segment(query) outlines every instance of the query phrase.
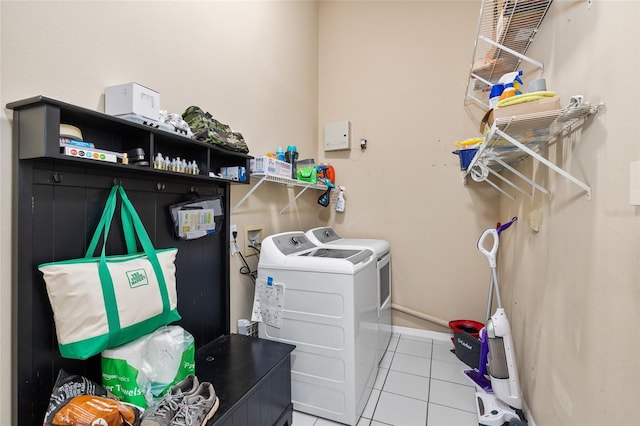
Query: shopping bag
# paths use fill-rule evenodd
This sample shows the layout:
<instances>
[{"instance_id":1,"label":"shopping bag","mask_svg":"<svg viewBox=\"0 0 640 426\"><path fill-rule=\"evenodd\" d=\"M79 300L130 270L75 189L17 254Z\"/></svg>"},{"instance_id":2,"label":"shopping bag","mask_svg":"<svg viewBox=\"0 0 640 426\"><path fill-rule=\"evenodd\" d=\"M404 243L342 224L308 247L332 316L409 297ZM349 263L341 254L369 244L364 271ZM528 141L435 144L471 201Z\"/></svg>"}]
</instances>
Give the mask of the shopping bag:
<instances>
[{"instance_id":1,"label":"shopping bag","mask_svg":"<svg viewBox=\"0 0 640 426\"><path fill-rule=\"evenodd\" d=\"M191 374L195 374L195 348L193 336L180 326L173 325L162 327L148 335L143 336L121 346L103 351L101 355L102 385L122 401L135 405L144 409L161 399L172 386L178 383Z\"/></svg>"},{"instance_id":2,"label":"shopping bag","mask_svg":"<svg viewBox=\"0 0 640 426\"><path fill-rule=\"evenodd\" d=\"M107 200L103 213L84 258L46 263L37 266L43 274L49 300L52 308L60 352L63 357L69 358L86 359L106 349L122 345L181 318L177 310L177 299L175 273L175 259L178 249L155 249L135 209L121 185L114 185ZM121 211L122 225L128 254L106 256L105 249L113 216L116 208L118 195L122 200ZM100 256L93 257L103 234ZM137 253L136 237L144 252Z\"/></svg>"}]
</instances>

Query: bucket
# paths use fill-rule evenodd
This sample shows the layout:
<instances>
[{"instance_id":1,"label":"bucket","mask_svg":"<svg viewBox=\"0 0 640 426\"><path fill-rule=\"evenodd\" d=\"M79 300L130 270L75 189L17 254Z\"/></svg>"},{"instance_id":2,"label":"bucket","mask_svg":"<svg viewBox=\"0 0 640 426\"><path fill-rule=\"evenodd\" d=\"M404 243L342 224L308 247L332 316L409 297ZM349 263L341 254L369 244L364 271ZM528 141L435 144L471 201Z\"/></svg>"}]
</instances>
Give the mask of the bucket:
<instances>
[{"instance_id":1,"label":"bucket","mask_svg":"<svg viewBox=\"0 0 640 426\"><path fill-rule=\"evenodd\" d=\"M453 320L449 322L449 326L452 330L452 331L460 333L464 331L476 338L479 338L479 334L480 330L484 327L484 324L473 320Z\"/></svg>"},{"instance_id":2,"label":"bucket","mask_svg":"<svg viewBox=\"0 0 640 426\"><path fill-rule=\"evenodd\" d=\"M467 170L467 169L474 157L478 150L479 149L473 148L467 148L469 149L464 149L453 151L452 153L459 156L461 170Z\"/></svg>"},{"instance_id":3,"label":"bucket","mask_svg":"<svg viewBox=\"0 0 640 426\"><path fill-rule=\"evenodd\" d=\"M479 332L485 326L482 323L471 320L453 320L449 322L449 326L452 330L454 334L452 338L455 350L455 355L463 362L470 367L478 369L481 349L481 344L479 336Z\"/></svg>"}]
</instances>

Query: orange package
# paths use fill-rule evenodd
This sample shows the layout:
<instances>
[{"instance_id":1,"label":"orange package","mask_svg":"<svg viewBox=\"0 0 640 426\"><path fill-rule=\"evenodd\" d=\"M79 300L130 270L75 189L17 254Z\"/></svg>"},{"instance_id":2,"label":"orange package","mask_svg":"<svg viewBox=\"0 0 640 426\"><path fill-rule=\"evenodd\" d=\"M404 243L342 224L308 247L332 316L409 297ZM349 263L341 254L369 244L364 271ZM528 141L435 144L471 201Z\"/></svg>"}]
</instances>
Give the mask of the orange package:
<instances>
[{"instance_id":1,"label":"orange package","mask_svg":"<svg viewBox=\"0 0 640 426\"><path fill-rule=\"evenodd\" d=\"M113 399L94 395L78 395L66 401L46 424L51 426L74 425L126 426L139 424L139 411L132 407Z\"/></svg>"}]
</instances>

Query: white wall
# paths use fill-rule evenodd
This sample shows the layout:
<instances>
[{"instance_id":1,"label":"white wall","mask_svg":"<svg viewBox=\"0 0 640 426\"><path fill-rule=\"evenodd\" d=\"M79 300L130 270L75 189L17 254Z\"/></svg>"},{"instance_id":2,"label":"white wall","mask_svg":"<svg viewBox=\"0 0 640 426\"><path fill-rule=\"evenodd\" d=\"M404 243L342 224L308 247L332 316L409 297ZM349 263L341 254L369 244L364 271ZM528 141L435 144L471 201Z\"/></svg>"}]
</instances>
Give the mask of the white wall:
<instances>
[{"instance_id":1,"label":"white wall","mask_svg":"<svg viewBox=\"0 0 640 426\"><path fill-rule=\"evenodd\" d=\"M480 1L364 2L321 2L320 7L320 67L319 124L351 118L354 141L367 137L369 149L329 156L350 188L347 214L336 218L338 231L354 235L383 236L391 241L394 258L393 302L437 317L483 319L488 285L488 263L474 248L481 231L518 215L518 223L502 235L499 263L503 301L511 320L524 396L538 425L635 424L640 371L635 367L640 351L634 326L639 320L640 294L636 288L640 278L638 237L640 208L629 206L629 162L639 160L639 107L634 97L638 92L640 1L574 1L555 1L529 53L544 62L548 89L558 91L565 105L573 94L583 94L590 103L606 102L606 109L584 128L549 148L549 157L592 186L594 199L589 202L577 186L529 160L519 166L552 191L552 197L536 193L532 202L519 196L515 204L484 184L461 186L451 152L454 141L477 135L462 106L480 5ZM541 232L533 232L527 224L532 210L542 212Z\"/></svg>"},{"instance_id":2,"label":"white wall","mask_svg":"<svg viewBox=\"0 0 640 426\"><path fill-rule=\"evenodd\" d=\"M497 194L480 186L474 192L461 183L459 159L451 153L456 149L453 142L477 136L476 126L467 118L463 108L464 92L471 58L479 7L477 2L411 1L385 1L381 2L320 2L320 67L319 116L320 138L325 123L347 119L352 122L352 142L356 147L346 153L325 153L326 159L336 166L338 179L347 185L347 212L335 216L338 233L386 239L391 242L393 261L393 303L441 320L445 324L451 319L482 318L487 290L486 262L474 247L480 232L500 220L496 213ZM395 315L393 323L407 325L405 316ZM360 138L368 139L368 147L364 152L359 149ZM421 324L433 328L434 324Z\"/></svg>"},{"instance_id":3,"label":"white wall","mask_svg":"<svg viewBox=\"0 0 640 426\"><path fill-rule=\"evenodd\" d=\"M533 201L519 199L515 204L504 198L501 203L501 216L517 215L521 220L506 237L501 252L503 298L511 319L524 394L538 424L589 425L637 425L640 373L636 366L640 350L634 325L640 320L639 265L640 208L629 204L629 162L640 160L640 147L638 143L640 108L633 94L640 93L638 79L640 63L640 2L612 1L594 1L590 9L587 2L555 1L529 53L544 62L547 88L559 92L564 105L572 95L581 94L592 103L605 102L605 109L573 136L562 139L548 150L549 157L592 187L593 197L590 202L576 185L529 160L522 165L522 170L533 171L537 181L553 190L552 198L537 193ZM528 225L528 220L535 211L541 212L541 231L535 232Z\"/></svg>"},{"instance_id":4,"label":"white wall","mask_svg":"<svg viewBox=\"0 0 640 426\"><path fill-rule=\"evenodd\" d=\"M13 373L10 362L11 286L11 263L16 261L11 250L11 158L11 111L4 109L5 103L40 94L99 111L103 110L103 90L108 85L136 81L161 93L161 108L180 113L190 105L198 105L243 134L254 156L274 150L279 146L297 145L301 155L313 156L317 131L317 8L316 2L92 2L45 2L1 1L0 6L1 67L0 99L3 106L0 116L2 151L0 165L0 298L0 376L6 379ZM284 187L268 186L260 189L233 219L241 228L244 222L265 224L267 233L310 225L318 209L314 192L305 195L287 215L278 216L277 212L288 200L292 192ZM232 259L231 316L234 331L236 318L247 315L245 294L252 292L252 284L238 278L239 259ZM8 385L0 388L0 425L10 424L10 402L16 393ZM232 189L232 206L248 188L239 185Z\"/></svg>"}]
</instances>

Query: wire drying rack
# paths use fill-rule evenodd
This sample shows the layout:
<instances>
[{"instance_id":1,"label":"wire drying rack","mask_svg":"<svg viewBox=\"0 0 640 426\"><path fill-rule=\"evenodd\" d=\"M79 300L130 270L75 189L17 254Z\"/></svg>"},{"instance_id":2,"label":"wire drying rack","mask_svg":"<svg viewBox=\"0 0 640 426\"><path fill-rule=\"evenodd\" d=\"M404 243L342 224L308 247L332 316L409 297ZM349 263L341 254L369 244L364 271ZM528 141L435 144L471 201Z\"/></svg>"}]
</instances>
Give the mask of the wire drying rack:
<instances>
[{"instance_id":1,"label":"wire drying rack","mask_svg":"<svg viewBox=\"0 0 640 426\"><path fill-rule=\"evenodd\" d=\"M605 105L584 103L580 97L579 102L574 102L562 109L496 119L487 135L463 175L463 181L469 174L475 182L486 182L514 202L513 196L490 178L495 178L503 182L509 187L532 199L533 194L524 190L500 172L507 170L514 176L527 183L533 188L549 196L549 191L515 168L515 164L530 156L578 186L585 192L587 199L591 200L591 187L543 156L541 152L542 148L577 129L590 117L598 112Z\"/></svg>"},{"instance_id":2,"label":"wire drying rack","mask_svg":"<svg viewBox=\"0 0 640 426\"><path fill-rule=\"evenodd\" d=\"M481 7L477 33L465 99L465 106L475 104L485 110L489 110L488 97L488 92L493 84L497 83L502 75L519 69L523 61L528 63L542 70L545 66L538 61L525 55L535 36L553 0L483 0Z\"/></svg>"}]
</instances>

